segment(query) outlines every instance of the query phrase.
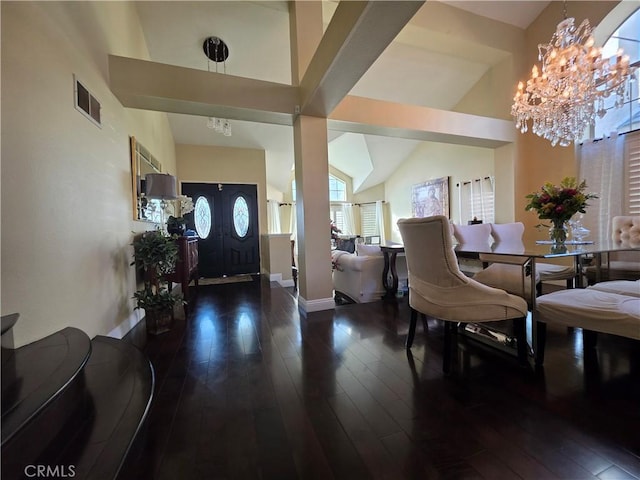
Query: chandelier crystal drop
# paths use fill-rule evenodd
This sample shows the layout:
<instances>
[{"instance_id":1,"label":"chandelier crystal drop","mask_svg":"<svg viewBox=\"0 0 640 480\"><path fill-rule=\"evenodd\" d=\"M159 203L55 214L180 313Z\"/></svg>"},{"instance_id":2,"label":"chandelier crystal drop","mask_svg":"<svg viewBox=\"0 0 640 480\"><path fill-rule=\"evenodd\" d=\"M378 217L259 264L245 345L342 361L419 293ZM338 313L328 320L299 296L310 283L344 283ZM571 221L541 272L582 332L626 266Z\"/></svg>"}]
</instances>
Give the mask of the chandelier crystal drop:
<instances>
[{"instance_id":1,"label":"chandelier crystal drop","mask_svg":"<svg viewBox=\"0 0 640 480\"><path fill-rule=\"evenodd\" d=\"M624 103L627 79L632 70L629 65L629 57L619 49L615 57L602 58L602 48L596 47L589 21L585 19L576 29L573 18L566 18L559 24L549 44L538 44L538 60L542 62L541 68L533 66L531 76L526 83L519 82L511 112L516 120L516 127L523 133L528 131L528 120L532 121L531 129L533 133L550 141L552 145L566 146L581 138L586 128L594 124L597 114L601 119L605 114L604 99L612 95L616 96L615 108L620 108Z\"/></svg>"}]
</instances>

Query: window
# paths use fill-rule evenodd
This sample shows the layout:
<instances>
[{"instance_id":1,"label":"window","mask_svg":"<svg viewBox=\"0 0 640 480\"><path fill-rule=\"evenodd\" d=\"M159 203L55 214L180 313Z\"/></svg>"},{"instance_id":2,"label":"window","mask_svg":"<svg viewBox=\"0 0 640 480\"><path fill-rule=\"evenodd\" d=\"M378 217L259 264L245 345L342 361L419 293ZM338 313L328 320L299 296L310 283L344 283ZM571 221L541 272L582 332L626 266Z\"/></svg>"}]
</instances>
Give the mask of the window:
<instances>
[{"instance_id":1,"label":"window","mask_svg":"<svg viewBox=\"0 0 640 480\"><path fill-rule=\"evenodd\" d=\"M235 232L240 238L244 238L247 234L249 226L249 208L247 202L243 196L239 196L235 201L233 207L233 223Z\"/></svg>"},{"instance_id":2,"label":"window","mask_svg":"<svg viewBox=\"0 0 640 480\"><path fill-rule=\"evenodd\" d=\"M376 210L376 205L373 203L366 204L362 204L360 209L361 231L361 236L365 237L376 236L380 234L378 226L379 222L378 221Z\"/></svg>"},{"instance_id":3,"label":"window","mask_svg":"<svg viewBox=\"0 0 640 480\"><path fill-rule=\"evenodd\" d=\"M330 219L333 220L338 229L347 234L348 227L347 222L345 208L343 204L338 202L346 202L347 197L346 192L346 183L333 175L329 175L329 190L330 212ZM295 203L297 194L296 183L294 179L291 184L292 194L292 199Z\"/></svg>"},{"instance_id":4,"label":"window","mask_svg":"<svg viewBox=\"0 0 640 480\"><path fill-rule=\"evenodd\" d=\"M344 233L345 227L343 206L340 204L330 204L330 216L339 230Z\"/></svg>"},{"instance_id":5,"label":"window","mask_svg":"<svg viewBox=\"0 0 640 480\"><path fill-rule=\"evenodd\" d=\"M329 174L329 199L331 202L346 201L346 186L345 182Z\"/></svg>"},{"instance_id":6,"label":"window","mask_svg":"<svg viewBox=\"0 0 640 480\"><path fill-rule=\"evenodd\" d=\"M640 215L640 132L634 132L626 135L625 148L625 184L626 214L631 215Z\"/></svg>"},{"instance_id":7,"label":"window","mask_svg":"<svg viewBox=\"0 0 640 480\"><path fill-rule=\"evenodd\" d=\"M329 175L329 198L330 202L339 202L346 201L346 183L336 177ZM291 184L292 196L292 200L296 202L296 195L297 195L295 178Z\"/></svg>"},{"instance_id":8,"label":"window","mask_svg":"<svg viewBox=\"0 0 640 480\"><path fill-rule=\"evenodd\" d=\"M459 220L460 224L465 224L469 221L476 219L481 220L485 223L495 223L495 182L494 177L488 176L481 179L477 179L465 181L459 184L460 208L460 216Z\"/></svg>"},{"instance_id":9,"label":"window","mask_svg":"<svg viewBox=\"0 0 640 480\"><path fill-rule=\"evenodd\" d=\"M594 131L591 138L601 138L609 135L613 132L624 133L640 128L640 98L639 93L640 69L637 69L633 75L634 81L627 82L628 96L625 100L624 105L620 108L614 108L615 94L604 100L604 106L607 112L603 118L596 117ZM603 57L609 57L614 56L619 48L623 49L625 54L629 56L631 65L640 61L640 9L638 9L616 30L603 46Z\"/></svg>"},{"instance_id":10,"label":"window","mask_svg":"<svg viewBox=\"0 0 640 480\"><path fill-rule=\"evenodd\" d=\"M210 204L206 198L201 196L196 199L194 210L194 216L196 232L200 238L205 239L209 236L212 224L212 220Z\"/></svg>"}]
</instances>

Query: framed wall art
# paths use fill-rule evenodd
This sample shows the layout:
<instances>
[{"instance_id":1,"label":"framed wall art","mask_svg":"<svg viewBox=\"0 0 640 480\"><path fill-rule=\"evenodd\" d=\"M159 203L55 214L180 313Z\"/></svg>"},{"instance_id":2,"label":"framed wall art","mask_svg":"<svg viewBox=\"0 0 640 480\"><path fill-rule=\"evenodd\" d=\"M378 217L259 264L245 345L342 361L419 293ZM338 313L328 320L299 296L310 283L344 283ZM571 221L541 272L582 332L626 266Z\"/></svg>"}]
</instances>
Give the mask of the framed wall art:
<instances>
[{"instance_id":1,"label":"framed wall art","mask_svg":"<svg viewBox=\"0 0 640 480\"><path fill-rule=\"evenodd\" d=\"M426 217L438 215L443 215L448 218L450 214L449 207L449 177L442 177L435 179L429 180L423 183L413 185L411 202L412 206L412 217Z\"/></svg>"}]
</instances>

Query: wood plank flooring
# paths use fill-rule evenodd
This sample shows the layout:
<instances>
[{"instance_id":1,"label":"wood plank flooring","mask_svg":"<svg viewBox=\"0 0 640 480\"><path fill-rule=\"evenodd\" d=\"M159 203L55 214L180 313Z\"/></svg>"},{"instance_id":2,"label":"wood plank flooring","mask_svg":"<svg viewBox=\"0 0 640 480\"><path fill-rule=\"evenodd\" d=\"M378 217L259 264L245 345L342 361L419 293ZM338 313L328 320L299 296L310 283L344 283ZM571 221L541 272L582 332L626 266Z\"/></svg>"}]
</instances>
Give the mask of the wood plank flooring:
<instances>
[{"instance_id":1,"label":"wood plank flooring","mask_svg":"<svg viewBox=\"0 0 640 480\"><path fill-rule=\"evenodd\" d=\"M319 312L300 318L294 292L259 278L253 282L202 287L187 320L179 320L168 334L147 338L143 324L130 333L129 339L145 350L156 370L156 391L148 422L120 475L120 479L426 479L640 479L640 360L638 342L611 336L600 337L596 358L583 359L580 331L550 328L544 372L522 369L511 359L460 338L453 375L442 375L442 323L430 318L426 334L419 325L411 355L407 355L404 346L409 317L407 300L338 306L335 311Z\"/></svg>"}]
</instances>

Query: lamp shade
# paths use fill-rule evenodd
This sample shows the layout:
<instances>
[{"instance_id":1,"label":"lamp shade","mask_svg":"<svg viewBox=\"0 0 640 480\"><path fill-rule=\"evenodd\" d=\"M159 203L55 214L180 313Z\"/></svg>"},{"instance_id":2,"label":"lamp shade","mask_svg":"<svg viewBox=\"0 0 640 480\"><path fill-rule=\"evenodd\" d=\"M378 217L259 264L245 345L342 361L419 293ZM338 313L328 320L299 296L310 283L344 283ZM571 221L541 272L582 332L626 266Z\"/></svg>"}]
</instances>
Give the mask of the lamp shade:
<instances>
[{"instance_id":1,"label":"lamp shade","mask_svg":"<svg viewBox=\"0 0 640 480\"><path fill-rule=\"evenodd\" d=\"M146 196L149 198L164 199L173 199L177 198L176 183L176 177L168 174L152 173L154 174L147 174L145 178L146 180Z\"/></svg>"}]
</instances>

